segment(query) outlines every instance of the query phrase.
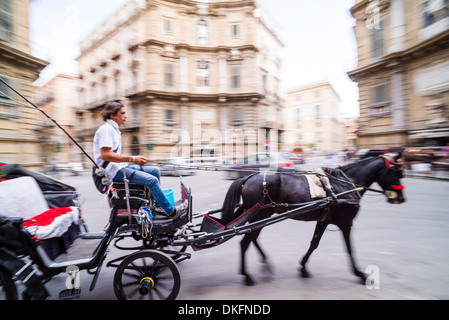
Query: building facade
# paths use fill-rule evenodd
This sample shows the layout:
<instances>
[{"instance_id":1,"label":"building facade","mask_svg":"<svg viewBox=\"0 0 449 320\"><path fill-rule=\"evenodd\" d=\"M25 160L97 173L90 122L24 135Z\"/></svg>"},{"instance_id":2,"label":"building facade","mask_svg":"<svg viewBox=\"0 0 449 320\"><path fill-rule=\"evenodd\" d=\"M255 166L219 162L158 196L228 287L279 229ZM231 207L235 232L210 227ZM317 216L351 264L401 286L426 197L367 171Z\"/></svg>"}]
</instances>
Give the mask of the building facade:
<instances>
[{"instance_id":1,"label":"building facade","mask_svg":"<svg viewBox=\"0 0 449 320\"><path fill-rule=\"evenodd\" d=\"M31 84L38 78L40 72L48 63L32 56L29 45L29 36L28 7L31 0L1 0L0 5L0 77L6 82L28 98L32 96L33 88ZM40 142L39 127L34 120L38 111L29 106L6 85L0 82L0 162L11 163L18 163L29 168L38 169L43 165L43 161L40 157Z\"/></svg>"},{"instance_id":2,"label":"building facade","mask_svg":"<svg viewBox=\"0 0 449 320\"><path fill-rule=\"evenodd\" d=\"M344 125L341 115L340 106L341 100L339 96L328 81L321 81L288 90L286 100L286 134L284 150L291 151L298 145L316 150L330 152L337 152L342 150L344 146Z\"/></svg>"},{"instance_id":3,"label":"building facade","mask_svg":"<svg viewBox=\"0 0 449 320\"><path fill-rule=\"evenodd\" d=\"M380 148L400 146L437 145L446 145L449 141L449 2L444 0L358 0L351 10L352 15L356 18L355 34L357 39L359 60L357 68L349 73L350 78L359 84L360 118L359 122L358 141L359 148Z\"/></svg>"},{"instance_id":4,"label":"building facade","mask_svg":"<svg viewBox=\"0 0 449 320\"><path fill-rule=\"evenodd\" d=\"M35 88L33 100L37 106L53 119L69 134L75 138L76 120L76 102L78 98L75 88L77 83L78 77L72 74L60 74L55 77L40 87ZM39 131L41 144L41 157L46 164L61 162L65 163L70 162L80 162L83 160L79 155L79 150L63 131L45 116L40 112L34 122L41 126Z\"/></svg>"},{"instance_id":5,"label":"building facade","mask_svg":"<svg viewBox=\"0 0 449 320\"><path fill-rule=\"evenodd\" d=\"M95 130L103 121L98 115L107 101L120 100L127 108L129 118L123 132L124 152L147 155L156 161L171 156L195 156L212 159L222 156L235 159L239 150L245 153L255 145L255 149L263 147L267 138L275 134L277 140L281 129L280 70L281 66L280 51L282 47L275 28L255 1L213 1L131 0L125 6L87 37L81 44L81 54L78 60L80 66L79 105L77 112L80 125L77 132L80 138L89 149Z\"/></svg>"}]
</instances>

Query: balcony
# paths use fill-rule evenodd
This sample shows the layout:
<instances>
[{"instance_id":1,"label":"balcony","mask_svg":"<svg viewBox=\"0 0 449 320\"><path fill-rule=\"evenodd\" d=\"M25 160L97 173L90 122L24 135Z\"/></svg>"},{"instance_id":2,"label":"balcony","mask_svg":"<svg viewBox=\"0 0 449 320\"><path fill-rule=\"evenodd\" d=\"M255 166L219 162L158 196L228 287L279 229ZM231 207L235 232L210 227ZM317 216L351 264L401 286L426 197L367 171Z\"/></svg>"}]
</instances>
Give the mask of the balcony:
<instances>
[{"instance_id":1,"label":"balcony","mask_svg":"<svg viewBox=\"0 0 449 320\"><path fill-rule=\"evenodd\" d=\"M420 42L426 41L427 40L439 34L448 30L449 30L449 17L446 17L424 28L420 31L419 30L418 38Z\"/></svg>"}]
</instances>

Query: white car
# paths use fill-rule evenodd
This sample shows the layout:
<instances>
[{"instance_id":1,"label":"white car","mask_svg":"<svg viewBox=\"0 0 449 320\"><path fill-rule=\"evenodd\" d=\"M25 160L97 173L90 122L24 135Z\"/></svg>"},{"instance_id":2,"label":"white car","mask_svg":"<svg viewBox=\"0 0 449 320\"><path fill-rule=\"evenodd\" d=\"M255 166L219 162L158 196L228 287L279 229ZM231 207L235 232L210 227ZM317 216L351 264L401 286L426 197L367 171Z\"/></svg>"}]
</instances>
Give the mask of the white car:
<instances>
[{"instance_id":1,"label":"white car","mask_svg":"<svg viewBox=\"0 0 449 320\"><path fill-rule=\"evenodd\" d=\"M84 169L81 163L69 163L69 169L68 171L73 175L77 176L83 173L84 171Z\"/></svg>"},{"instance_id":2,"label":"white car","mask_svg":"<svg viewBox=\"0 0 449 320\"><path fill-rule=\"evenodd\" d=\"M182 176L190 176L196 174L196 169L193 167L196 167L196 162L194 159L181 157L175 157L171 158L167 158L161 163L159 167L161 175Z\"/></svg>"}]
</instances>

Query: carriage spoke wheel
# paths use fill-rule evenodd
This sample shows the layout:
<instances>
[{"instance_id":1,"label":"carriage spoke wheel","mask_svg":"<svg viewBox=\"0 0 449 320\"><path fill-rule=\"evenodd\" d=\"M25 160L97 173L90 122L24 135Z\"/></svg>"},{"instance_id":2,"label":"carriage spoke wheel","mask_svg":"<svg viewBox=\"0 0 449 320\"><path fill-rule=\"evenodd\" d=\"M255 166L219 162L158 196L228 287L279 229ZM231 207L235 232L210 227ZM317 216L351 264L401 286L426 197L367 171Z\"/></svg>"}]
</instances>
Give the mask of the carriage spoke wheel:
<instances>
[{"instance_id":1,"label":"carriage spoke wheel","mask_svg":"<svg viewBox=\"0 0 449 320\"><path fill-rule=\"evenodd\" d=\"M180 289L181 282L179 269L173 259L161 252L154 250L144 250L132 254L123 260L117 269L114 278L114 288L117 298L123 300L172 300L176 298Z\"/></svg>"}]
</instances>

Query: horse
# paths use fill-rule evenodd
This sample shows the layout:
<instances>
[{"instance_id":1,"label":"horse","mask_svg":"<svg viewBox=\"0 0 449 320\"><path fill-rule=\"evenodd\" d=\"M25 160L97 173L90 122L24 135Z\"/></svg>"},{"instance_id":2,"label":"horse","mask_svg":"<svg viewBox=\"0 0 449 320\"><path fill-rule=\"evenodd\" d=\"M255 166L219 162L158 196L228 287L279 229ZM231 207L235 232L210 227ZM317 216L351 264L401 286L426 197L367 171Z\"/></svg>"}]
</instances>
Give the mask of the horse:
<instances>
[{"instance_id":1,"label":"horse","mask_svg":"<svg viewBox=\"0 0 449 320\"><path fill-rule=\"evenodd\" d=\"M359 270L353 256L353 252L350 237L352 222L360 208L359 201L367 189L385 194L389 203L396 204L404 203L405 199L400 181L402 177L402 165L398 162L400 154L365 158L346 165L335 168L321 168L328 177L331 187L330 191L336 194L363 186L362 190L347 193L340 198L351 200L345 203L330 205L324 209L318 209L291 217L291 219L305 221L317 221L309 249L301 261L298 270L301 276L307 278L311 276L307 269L306 264L314 250L318 247L321 237L329 224L336 225L342 232L354 274L365 284L367 276ZM283 206L265 205L280 203L295 204L308 202L317 199L312 199L309 190L309 185L305 176L300 174L284 173L277 172L272 174L254 174L235 180L231 185L225 197L222 209L222 220L226 223L234 220L242 211L234 209L239 206L241 197L242 203L240 209L247 210L257 204L263 205L261 210L248 222L254 222L267 218L276 213L282 213L290 209ZM261 228L245 235L241 242L241 265L240 274L244 276L245 285L253 285L255 282L245 269L245 254L250 244L253 243L262 257L262 261L267 269L271 268L264 253L257 241ZM378 183L383 190L376 190L369 188L374 182Z\"/></svg>"}]
</instances>

